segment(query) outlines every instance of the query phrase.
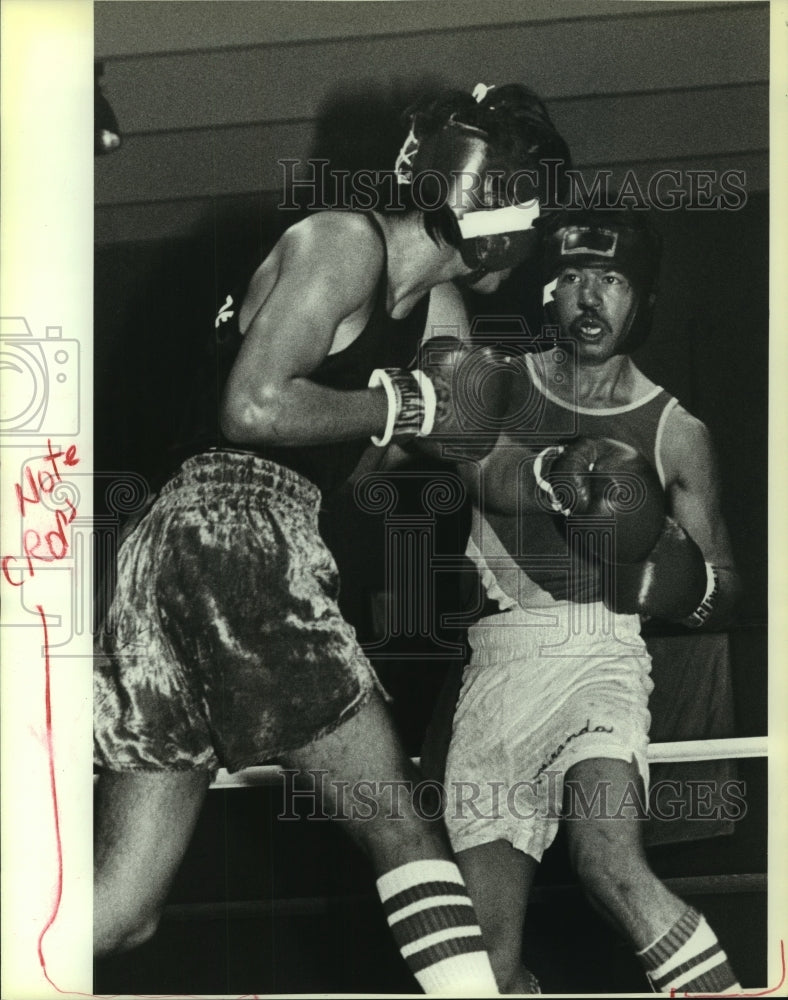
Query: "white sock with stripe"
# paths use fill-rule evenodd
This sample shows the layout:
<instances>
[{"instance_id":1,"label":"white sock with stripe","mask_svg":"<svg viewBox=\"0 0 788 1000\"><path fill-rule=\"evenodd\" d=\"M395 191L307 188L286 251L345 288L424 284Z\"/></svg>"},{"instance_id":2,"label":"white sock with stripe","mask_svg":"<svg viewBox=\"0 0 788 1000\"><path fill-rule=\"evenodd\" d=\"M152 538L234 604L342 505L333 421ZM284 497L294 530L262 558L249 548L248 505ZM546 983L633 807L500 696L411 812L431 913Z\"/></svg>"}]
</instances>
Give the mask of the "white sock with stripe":
<instances>
[{"instance_id":1,"label":"white sock with stripe","mask_svg":"<svg viewBox=\"0 0 788 1000\"><path fill-rule=\"evenodd\" d=\"M409 862L386 873L377 880L377 886L391 930L405 960L425 993L451 993L456 996L498 995L495 979L482 939L476 915L459 870L452 861L435 859Z\"/></svg>"},{"instance_id":2,"label":"white sock with stripe","mask_svg":"<svg viewBox=\"0 0 788 1000\"><path fill-rule=\"evenodd\" d=\"M679 920L655 942L638 954L646 969L647 975L654 991L658 993L702 993L719 994L741 991L741 987L716 936L700 913L690 907Z\"/></svg>"}]
</instances>

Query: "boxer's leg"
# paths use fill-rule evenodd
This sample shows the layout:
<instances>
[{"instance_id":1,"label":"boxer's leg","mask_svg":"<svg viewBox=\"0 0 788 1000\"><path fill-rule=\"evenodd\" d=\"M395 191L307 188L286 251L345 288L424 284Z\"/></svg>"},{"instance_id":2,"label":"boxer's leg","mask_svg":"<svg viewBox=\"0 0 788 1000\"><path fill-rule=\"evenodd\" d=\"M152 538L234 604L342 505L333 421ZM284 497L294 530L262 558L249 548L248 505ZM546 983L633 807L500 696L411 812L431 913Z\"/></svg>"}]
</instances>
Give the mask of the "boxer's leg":
<instances>
[{"instance_id":1,"label":"boxer's leg","mask_svg":"<svg viewBox=\"0 0 788 1000\"><path fill-rule=\"evenodd\" d=\"M514 848L507 840L496 840L457 852L457 863L464 877L470 896L473 901L499 988L502 993L536 993L534 976L522 965L523 926L529 894L538 863L533 857Z\"/></svg>"},{"instance_id":2,"label":"boxer's leg","mask_svg":"<svg viewBox=\"0 0 788 1000\"><path fill-rule=\"evenodd\" d=\"M686 907L656 877L648 866L642 842L641 823L631 808L620 807L626 801L633 802L633 793L643 799L641 779L636 764L605 758L580 761L568 769L565 781L565 815L570 856L576 874L593 905L623 930L636 948L643 948L659 933L680 917ZM604 798L599 795L600 784L604 789Z\"/></svg>"},{"instance_id":3,"label":"boxer's leg","mask_svg":"<svg viewBox=\"0 0 788 1000\"><path fill-rule=\"evenodd\" d=\"M335 730L304 747L282 755L285 765L305 771L324 768L328 773L323 786L324 810L353 818L355 808L356 820L348 826L348 832L367 852L377 876L377 885L392 932L405 959L424 991L474 995L496 994L495 980L482 941L481 932L459 870L453 861L442 821L424 819L412 794L423 778L401 748L383 701L376 692L357 712ZM392 809L392 787L401 789Z\"/></svg>"},{"instance_id":4,"label":"boxer's leg","mask_svg":"<svg viewBox=\"0 0 788 1000\"><path fill-rule=\"evenodd\" d=\"M180 864L193 831L210 779L209 771L161 772L103 772L98 780L95 795L94 848L94 952L97 956L136 947L154 934L172 880Z\"/></svg>"},{"instance_id":5,"label":"boxer's leg","mask_svg":"<svg viewBox=\"0 0 788 1000\"><path fill-rule=\"evenodd\" d=\"M725 954L705 920L665 887L649 867L643 846L641 824L631 808L621 806L633 802L633 790L638 790L643 802L642 784L636 764L620 760L602 758L580 761L568 769L565 784L566 822L570 855L576 874L591 902L623 932L637 950L655 989L666 991L673 987L680 991L718 992L738 986ZM604 789L605 808L578 809L578 803L593 803L601 782Z\"/></svg>"}]
</instances>

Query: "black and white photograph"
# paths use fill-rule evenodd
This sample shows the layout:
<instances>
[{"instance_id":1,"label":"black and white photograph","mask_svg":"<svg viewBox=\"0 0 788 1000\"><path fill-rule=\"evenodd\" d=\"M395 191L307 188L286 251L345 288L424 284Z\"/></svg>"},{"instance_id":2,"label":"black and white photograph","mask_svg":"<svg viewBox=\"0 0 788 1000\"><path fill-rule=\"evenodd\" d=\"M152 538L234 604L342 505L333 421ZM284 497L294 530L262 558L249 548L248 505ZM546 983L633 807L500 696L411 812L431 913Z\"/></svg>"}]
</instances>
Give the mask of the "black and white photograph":
<instances>
[{"instance_id":1,"label":"black and white photograph","mask_svg":"<svg viewBox=\"0 0 788 1000\"><path fill-rule=\"evenodd\" d=\"M784 985L782 742L780 481L785 424L779 381L785 249L774 201L783 206L786 4L668 0L85 0L8 1L3 32L33 14L32 27L4 44L2 370L3 918L4 996L527 995L779 995Z\"/></svg>"}]
</instances>

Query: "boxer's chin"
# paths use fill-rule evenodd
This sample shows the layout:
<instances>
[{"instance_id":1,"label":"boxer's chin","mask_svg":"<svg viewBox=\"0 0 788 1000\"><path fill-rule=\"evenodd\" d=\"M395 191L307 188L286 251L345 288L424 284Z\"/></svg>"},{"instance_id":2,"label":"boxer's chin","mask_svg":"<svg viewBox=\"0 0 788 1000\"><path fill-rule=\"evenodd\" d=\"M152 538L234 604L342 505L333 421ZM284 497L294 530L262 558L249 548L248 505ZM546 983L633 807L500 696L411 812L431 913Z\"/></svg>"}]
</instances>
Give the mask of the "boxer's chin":
<instances>
[{"instance_id":1,"label":"boxer's chin","mask_svg":"<svg viewBox=\"0 0 788 1000\"><path fill-rule=\"evenodd\" d=\"M456 284L473 289L475 291L479 290L475 287L488 279L492 273L482 268L468 273L455 279Z\"/></svg>"}]
</instances>

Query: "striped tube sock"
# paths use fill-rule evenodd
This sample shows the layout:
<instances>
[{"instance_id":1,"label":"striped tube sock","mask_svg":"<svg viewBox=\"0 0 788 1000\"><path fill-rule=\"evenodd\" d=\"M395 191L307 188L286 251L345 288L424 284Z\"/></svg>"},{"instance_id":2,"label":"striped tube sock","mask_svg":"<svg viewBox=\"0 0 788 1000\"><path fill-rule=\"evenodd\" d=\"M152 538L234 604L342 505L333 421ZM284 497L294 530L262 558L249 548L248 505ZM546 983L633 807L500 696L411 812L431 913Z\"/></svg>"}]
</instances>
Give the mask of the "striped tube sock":
<instances>
[{"instance_id":1,"label":"striped tube sock","mask_svg":"<svg viewBox=\"0 0 788 1000\"><path fill-rule=\"evenodd\" d=\"M472 904L457 866L449 860L433 859L409 862L386 873L377 880L377 886L389 924L397 944L410 969L425 993L451 992L455 995L498 995L495 978L482 942L481 932Z\"/></svg>"},{"instance_id":2,"label":"striped tube sock","mask_svg":"<svg viewBox=\"0 0 788 1000\"><path fill-rule=\"evenodd\" d=\"M677 922L663 935L647 948L638 953L653 989L657 993L706 993L717 994L742 991L716 936L700 913L690 907Z\"/></svg>"}]
</instances>

